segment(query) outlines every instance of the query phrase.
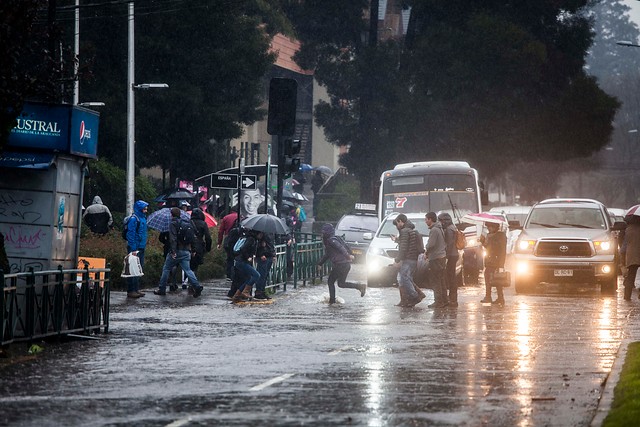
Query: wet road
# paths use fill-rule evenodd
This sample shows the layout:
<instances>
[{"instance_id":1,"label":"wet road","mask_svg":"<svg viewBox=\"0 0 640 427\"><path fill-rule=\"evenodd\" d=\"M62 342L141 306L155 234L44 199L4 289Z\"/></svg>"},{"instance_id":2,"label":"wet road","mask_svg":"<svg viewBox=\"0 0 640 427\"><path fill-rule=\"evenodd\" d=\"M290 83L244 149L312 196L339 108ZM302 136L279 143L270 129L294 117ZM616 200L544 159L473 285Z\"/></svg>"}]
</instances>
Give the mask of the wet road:
<instances>
[{"instance_id":1,"label":"wet road","mask_svg":"<svg viewBox=\"0 0 640 427\"><path fill-rule=\"evenodd\" d=\"M198 301L186 295L171 295L163 299L149 294L138 301L127 301L122 293L113 293L110 333L98 340L45 345L45 351L32 360L4 368L0 388L2 424L19 426L80 425L120 426L285 425L431 426L436 425L494 426L585 426L591 423L620 344L639 330L640 302L625 303L620 293L615 297L603 297L596 291L585 290L566 295L550 287L548 295L515 296L512 288L506 291L506 307L479 304L484 292L480 287L461 288L459 308L434 310L426 308L432 297L410 310L393 306L399 300L397 288L371 288L363 299L354 289L337 290L344 303L328 306L326 284L286 291L271 305L233 306L209 288ZM363 279L359 266L350 278Z\"/></svg>"}]
</instances>

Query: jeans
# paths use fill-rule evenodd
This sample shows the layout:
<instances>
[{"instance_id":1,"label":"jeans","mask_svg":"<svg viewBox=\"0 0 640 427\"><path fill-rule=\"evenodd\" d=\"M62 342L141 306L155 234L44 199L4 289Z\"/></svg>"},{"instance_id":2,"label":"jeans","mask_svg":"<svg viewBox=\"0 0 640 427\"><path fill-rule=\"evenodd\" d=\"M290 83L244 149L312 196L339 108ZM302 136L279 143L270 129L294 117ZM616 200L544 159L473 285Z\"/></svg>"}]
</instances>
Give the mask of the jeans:
<instances>
[{"instance_id":1,"label":"jeans","mask_svg":"<svg viewBox=\"0 0 640 427\"><path fill-rule=\"evenodd\" d=\"M235 266L246 278L240 286L238 290L241 292L244 291L246 286L252 286L260 279L260 275L256 269L252 265L245 261L236 259Z\"/></svg>"},{"instance_id":2,"label":"jeans","mask_svg":"<svg viewBox=\"0 0 640 427\"><path fill-rule=\"evenodd\" d=\"M328 277L328 282L330 297L330 302L335 302L335 284L337 280L338 287L342 288L346 288L359 289L359 285L352 283L347 283L346 279L351 267L350 263L346 262L347 263L337 263L333 265Z\"/></svg>"},{"instance_id":3,"label":"jeans","mask_svg":"<svg viewBox=\"0 0 640 427\"><path fill-rule=\"evenodd\" d=\"M139 287L140 277L131 277L127 279L127 292L135 292L139 291ZM138 249L138 256L141 266L144 272L144 249ZM127 253L130 253L134 251L132 248L128 247L127 249Z\"/></svg>"},{"instance_id":4,"label":"jeans","mask_svg":"<svg viewBox=\"0 0 640 427\"><path fill-rule=\"evenodd\" d=\"M271 268L273 262L273 258L267 258L264 261L260 258L258 258L256 264L256 269L260 275L259 279L256 283L256 292L264 292L265 290L269 272Z\"/></svg>"},{"instance_id":5,"label":"jeans","mask_svg":"<svg viewBox=\"0 0 640 427\"><path fill-rule=\"evenodd\" d=\"M417 260L403 260L401 262L398 275L400 292L401 296L404 296L408 301L415 300L419 299L418 293L416 292L413 280L413 275L416 269L417 265Z\"/></svg>"},{"instance_id":6,"label":"jeans","mask_svg":"<svg viewBox=\"0 0 640 427\"><path fill-rule=\"evenodd\" d=\"M169 276L173 267L179 265L187 277L190 283L195 290L201 287L195 275L190 267L191 252L187 250L179 250L175 252L177 257L173 258L170 253L166 257L159 286L159 290L162 292L166 291L166 287Z\"/></svg>"},{"instance_id":7,"label":"jeans","mask_svg":"<svg viewBox=\"0 0 640 427\"><path fill-rule=\"evenodd\" d=\"M456 256L448 256L446 261L445 278L446 288L448 291L448 302L457 302L457 294L456 271L456 266L459 256L455 255Z\"/></svg>"},{"instance_id":8,"label":"jeans","mask_svg":"<svg viewBox=\"0 0 640 427\"><path fill-rule=\"evenodd\" d=\"M446 266L446 258L438 258L440 259L429 260L428 266L429 270L429 277L434 294L434 304L447 304L447 294L444 274Z\"/></svg>"}]
</instances>

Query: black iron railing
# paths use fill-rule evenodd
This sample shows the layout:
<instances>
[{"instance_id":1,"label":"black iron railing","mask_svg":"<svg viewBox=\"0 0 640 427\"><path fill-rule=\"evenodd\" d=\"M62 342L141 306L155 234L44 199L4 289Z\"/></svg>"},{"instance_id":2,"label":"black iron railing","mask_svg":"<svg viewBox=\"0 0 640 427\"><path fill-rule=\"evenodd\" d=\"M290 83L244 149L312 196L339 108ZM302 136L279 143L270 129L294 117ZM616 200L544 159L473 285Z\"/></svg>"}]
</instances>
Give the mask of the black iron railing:
<instances>
[{"instance_id":1,"label":"black iron railing","mask_svg":"<svg viewBox=\"0 0 640 427\"><path fill-rule=\"evenodd\" d=\"M110 268L100 269L64 269L60 266L58 270L44 271L32 271L5 275L0 272L0 283L4 284L0 297L0 346L19 341L26 341L59 335L97 333L101 331L108 332L110 295Z\"/></svg>"}]
</instances>

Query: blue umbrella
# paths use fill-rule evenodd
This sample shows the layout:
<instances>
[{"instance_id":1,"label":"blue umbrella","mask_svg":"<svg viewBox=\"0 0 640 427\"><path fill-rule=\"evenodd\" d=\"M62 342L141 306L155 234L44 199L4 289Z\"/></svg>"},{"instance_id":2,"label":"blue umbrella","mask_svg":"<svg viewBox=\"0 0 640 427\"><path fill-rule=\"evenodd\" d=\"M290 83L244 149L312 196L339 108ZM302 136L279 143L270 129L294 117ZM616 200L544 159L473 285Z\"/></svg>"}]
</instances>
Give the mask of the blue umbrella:
<instances>
[{"instance_id":1,"label":"blue umbrella","mask_svg":"<svg viewBox=\"0 0 640 427\"><path fill-rule=\"evenodd\" d=\"M169 230L171 219L171 208L163 208L150 214L147 219L147 223L148 227L157 230L161 232L168 232ZM181 210L181 218L186 220L190 220L190 217L187 212Z\"/></svg>"},{"instance_id":2,"label":"blue umbrella","mask_svg":"<svg viewBox=\"0 0 640 427\"><path fill-rule=\"evenodd\" d=\"M307 172L313 170L313 167L310 165L305 163L301 163L303 164L300 164L299 170L303 172Z\"/></svg>"}]
</instances>

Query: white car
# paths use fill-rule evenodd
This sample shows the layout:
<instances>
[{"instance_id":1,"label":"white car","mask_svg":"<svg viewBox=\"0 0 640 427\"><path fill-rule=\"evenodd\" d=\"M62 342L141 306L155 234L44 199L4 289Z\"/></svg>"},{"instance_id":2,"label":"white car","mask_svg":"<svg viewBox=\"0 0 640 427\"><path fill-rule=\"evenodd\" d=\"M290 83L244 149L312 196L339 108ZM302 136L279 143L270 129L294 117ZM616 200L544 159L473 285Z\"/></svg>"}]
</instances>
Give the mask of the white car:
<instances>
[{"instance_id":1,"label":"white car","mask_svg":"<svg viewBox=\"0 0 640 427\"><path fill-rule=\"evenodd\" d=\"M517 239L521 232L521 227L524 223L531 209L531 206L500 206L491 208L488 213L493 214L501 214L507 221L509 225L509 228L507 232L507 254L513 253L514 246Z\"/></svg>"}]
</instances>

